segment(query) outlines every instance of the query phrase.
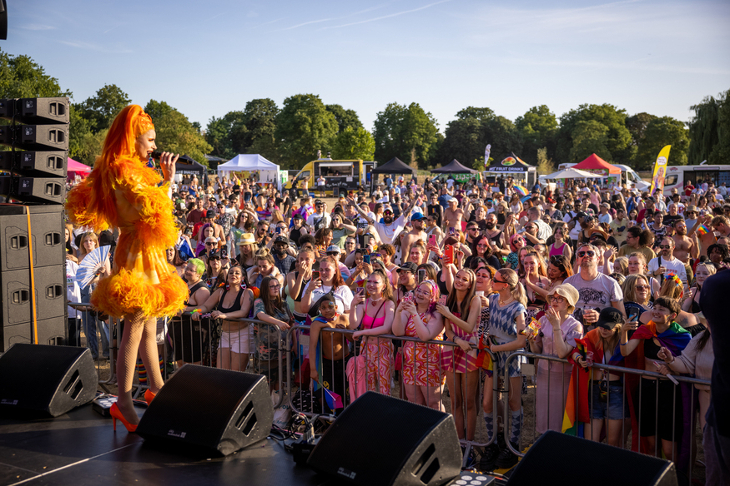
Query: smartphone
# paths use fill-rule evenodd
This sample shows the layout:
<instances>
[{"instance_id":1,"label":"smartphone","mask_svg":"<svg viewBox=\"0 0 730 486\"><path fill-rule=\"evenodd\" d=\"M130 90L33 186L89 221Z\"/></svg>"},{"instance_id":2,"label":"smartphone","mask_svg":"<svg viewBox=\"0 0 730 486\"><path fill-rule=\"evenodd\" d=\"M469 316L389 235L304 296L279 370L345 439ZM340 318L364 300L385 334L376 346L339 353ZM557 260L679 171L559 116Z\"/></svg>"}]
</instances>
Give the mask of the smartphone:
<instances>
[{"instance_id":1,"label":"smartphone","mask_svg":"<svg viewBox=\"0 0 730 486\"><path fill-rule=\"evenodd\" d=\"M446 245L443 260L444 264L453 263L454 263L454 247L451 245Z\"/></svg>"},{"instance_id":2,"label":"smartphone","mask_svg":"<svg viewBox=\"0 0 730 486\"><path fill-rule=\"evenodd\" d=\"M436 235L433 235L433 234L429 236L428 241L428 245L431 246L437 246L438 244Z\"/></svg>"},{"instance_id":3,"label":"smartphone","mask_svg":"<svg viewBox=\"0 0 730 486\"><path fill-rule=\"evenodd\" d=\"M417 278L418 284L422 283L425 280L426 276L426 270L424 269L419 269L418 272Z\"/></svg>"},{"instance_id":4,"label":"smartphone","mask_svg":"<svg viewBox=\"0 0 730 486\"><path fill-rule=\"evenodd\" d=\"M367 254L363 256L363 259L364 263L369 264L371 263L371 255Z\"/></svg>"},{"instance_id":5,"label":"smartphone","mask_svg":"<svg viewBox=\"0 0 730 486\"><path fill-rule=\"evenodd\" d=\"M320 272L318 271L313 271L312 274L312 280L319 280L320 278Z\"/></svg>"}]
</instances>

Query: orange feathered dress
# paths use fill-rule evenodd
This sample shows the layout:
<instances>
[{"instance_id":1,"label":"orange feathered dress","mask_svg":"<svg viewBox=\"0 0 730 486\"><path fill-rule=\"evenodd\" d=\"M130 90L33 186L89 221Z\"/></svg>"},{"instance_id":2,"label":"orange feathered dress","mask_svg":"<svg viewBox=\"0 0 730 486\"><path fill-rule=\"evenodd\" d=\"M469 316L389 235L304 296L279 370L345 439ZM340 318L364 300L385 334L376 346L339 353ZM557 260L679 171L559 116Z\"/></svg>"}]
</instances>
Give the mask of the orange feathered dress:
<instances>
[{"instance_id":1,"label":"orange feathered dress","mask_svg":"<svg viewBox=\"0 0 730 486\"><path fill-rule=\"evenodd\" d=\"M91 298L91 303L100 310L116 317L131 315L140 310L148 317L171 316L181 310L188 295L187 285L177 274L173 266L167 263L165 250L176 244L177 232L173 216L173 204L168 194L168 185L157 186L161 181L161 177L136 156L132 154L106 159L100 158L89 177L69 193L66 209L71 221L79 225L91 225L97 232L112 227L118 227L120 232L111 275L100 280Z\"/></svg>"}]
</instances>

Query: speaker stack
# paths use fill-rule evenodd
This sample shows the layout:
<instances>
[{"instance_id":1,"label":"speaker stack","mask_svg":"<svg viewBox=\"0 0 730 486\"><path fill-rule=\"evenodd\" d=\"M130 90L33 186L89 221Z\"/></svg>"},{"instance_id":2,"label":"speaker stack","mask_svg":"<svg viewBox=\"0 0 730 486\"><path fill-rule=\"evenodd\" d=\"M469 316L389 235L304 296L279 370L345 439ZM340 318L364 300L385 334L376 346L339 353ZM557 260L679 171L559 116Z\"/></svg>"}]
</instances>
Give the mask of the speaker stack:
<instances>
[{"instance_id":1,"label":"speaker stack","mask_svg":"<svg viewBox=\"0 0 730 486\"><path fill-rule=\"evenodd\" d=\"M65 244L63 218L63 205L65 201L69 130L69 100L65 97L51 98L29 98L0 100L0 117L10 121L8 125L0 126L0 144L8 146L9 150L0 152L0 194L5 200L0 206L0 351L5 353L14 343L51 344L62 344L66 331L66 302Z\"/></svg>"}]
</instances>

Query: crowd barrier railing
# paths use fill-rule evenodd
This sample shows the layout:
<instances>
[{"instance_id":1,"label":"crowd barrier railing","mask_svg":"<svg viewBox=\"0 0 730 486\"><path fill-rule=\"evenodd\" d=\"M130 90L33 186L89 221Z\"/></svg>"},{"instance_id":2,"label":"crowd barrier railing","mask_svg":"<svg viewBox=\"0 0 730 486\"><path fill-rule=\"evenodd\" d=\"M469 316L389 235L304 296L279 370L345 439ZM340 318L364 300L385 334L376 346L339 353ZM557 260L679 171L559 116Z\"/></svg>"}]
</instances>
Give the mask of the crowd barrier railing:
<instances>
[{"instance_id":1,"label":"crowd barrier railing","mask_svg":"<svg viewBox=\"0 0 730 486\"><path fill-rule=\"evenodd\" d=\"M565 391L561 392L562 400L560 417L562 418L568 397L566 392L573 366L567 359L524 351L515 351L506 359L503 383L508 394L510 385L507 370L514 359L525 361L527 357L535 360L534 366L522 364L522 377L537 376L540 371L540 360L548 363L546 374L548 379L536 380L533 407L534 412L533 423L536 427L538 408L544 405L550 426L550 386L561 386ZM639 378L638 385L634 393L637 427L641 431L642 413L641 414L644 383L641 378L668 380L665 376L657 372L617 366L594 362L590 368L592 373L597 370L621 377L622 410L621 431L618 446L624 449L630 449L632 445L626 446L630 434L639 433L632 429L627 393L626 376L633 375ZM685 383L692 392L688 400L690 408L691 430L692 437L689 441L688 474L691 479L695 463L697 431L695 419L695 385L710 387L710 381L680 375L672 374L673 399L672 404L672 442L679 438L681 431L676 430L677 409L676 404L677 395L683 393L679 388ZM530 434L523 428L518 449L514 448L509 440L509 432L511 425L511 417L508 400L504 405L505 426L503 431L506 445L515 454L523 458L525 448L531 446L536 439L537 430ZM596 408L594 390L582 390L578 379L575 388L576 410L581 395L590 391L588 405L590 418ZM646 451L646 445L639 436L640 449L657 456L661 456L662 446L657 433L655 437L653 450ZM657 390L653 411L655 432L658 432L659 412L660 408L670 406L659 402L659 393ZM565 372L557 371L562 374L562 382L553 384L551 377L552 368L557 366L564 367ZM546 386L547 403L537 403L538 393L537 387ZM611 387L606 386L606 409L611 404ZM676 445L667 459L676 462L678 451ZM603 422L602 426L608 443L608 417ZM532 435L532 441L525 440Z\"/></svg>"},{"instance_id":2,"label":"crowd barrier railing","mask_svg":"<svg viewBox=\"0 0 730 486\"><path fill-rule=\"evenodd\" d=\"M444 411L448 402L450 409L455 390L449 390L449 398L443 393L447 388L444 381L450 374L454 382L464 381L463 391L460 395L461 420L462 428L459 434L464 451L464 464L466 464L472 448L488 446L497 438L495 433L485 441L469 440L468 430L470 414L474 422L471 426L473 432L481 420L478 413L482 396L483 381L478 371L472 402L462 397L472 397L467 380L457 380L456 367L451 371L442 371L441 358L444 349L456 350L459 346L452 342L439 340L423 341L417 338L387 334L367 337L368 345L363 345L364 335L355 342L352 338L353 330L333 328L323 328L321 333L331 333L329 356L335 356L335 342L339 345L344 341L347 351L340 366L330 365L328 376L320 376L319 382L326 381L330 390L341 396L345 408L349 405L348 390L388 393L401 399ZM297 363L293 361L295 355L287 352L287 392L292 412L333 421L337 415L319 399L319 409L315 409L315 395L308 395L310 400L306 407L298 408L293 392L294 384L298 385L300 390L308 390L310 385L308 367L309 325L292 326L287 334L287 349L297 349ZM439 386L430 386L428 380L419 387L404 384L404 372L407 368L426 376L432 371L442 376ZM419 350L420 363L426 362L426 369L421 368L416 362L408 363L404 350L408 343L413 343L412 347ZM500 391L498 380L493 380L493 396L495 403ZM401 363L397 381L398 389L392 389L396 373L396 361ZM318 358L324 364L324 348L320 346ZM346 371L353 359L352 367L349 380ZM360 366L365 366L364 374L358 372ZM434 362L439 369L430 369ZM489 355L493 358L491 351L485 350ZM476 354L477 348L473 347L472 351Z\"/></svg>"}]
</instances>

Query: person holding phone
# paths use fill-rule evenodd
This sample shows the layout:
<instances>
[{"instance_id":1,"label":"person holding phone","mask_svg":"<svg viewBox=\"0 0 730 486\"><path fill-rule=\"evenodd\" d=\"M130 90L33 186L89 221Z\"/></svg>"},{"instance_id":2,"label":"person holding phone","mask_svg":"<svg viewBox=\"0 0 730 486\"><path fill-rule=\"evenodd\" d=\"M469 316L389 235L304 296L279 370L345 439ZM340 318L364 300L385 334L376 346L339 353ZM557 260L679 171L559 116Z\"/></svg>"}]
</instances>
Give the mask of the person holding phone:
<instances>
[{"instance_id":1,"label":"person holding phone","mask_svg":"<svg viewBox=\"0 0 730 486\"><path fill-rule=\"evenodd\" d=\"M425 344L408 341L403 344L403 381L408 401L429 407L440 411L444 410L441 399L445 377L441 365L441 346L434 344ZM434 310L440 296L438 287L433 280L423 280L418 286L414 294L414 300L403 301L396 310L392 331L394 335L418 338L423 341L442 340L444 327L442 315Z\"/></svg>"},{"instance_id":2,"label":"person holding phone","mask_svg":"<svg viewBox=\"0 0 730 486\"><path fill-rule=\"evenodd\" d=\"M371 272L368 278L365 289L360 289L354 297L350 309L350 329L360 329L353 333L352 337L356 340L363 337L360 354L365 356L366 368L367 390L377 392L390 396L393 367L394 346L392 340L378 337L384 334L390 334L393 322L395 307L392 289L385 274L380 270Z\"/></svg>"}]
</instances>

